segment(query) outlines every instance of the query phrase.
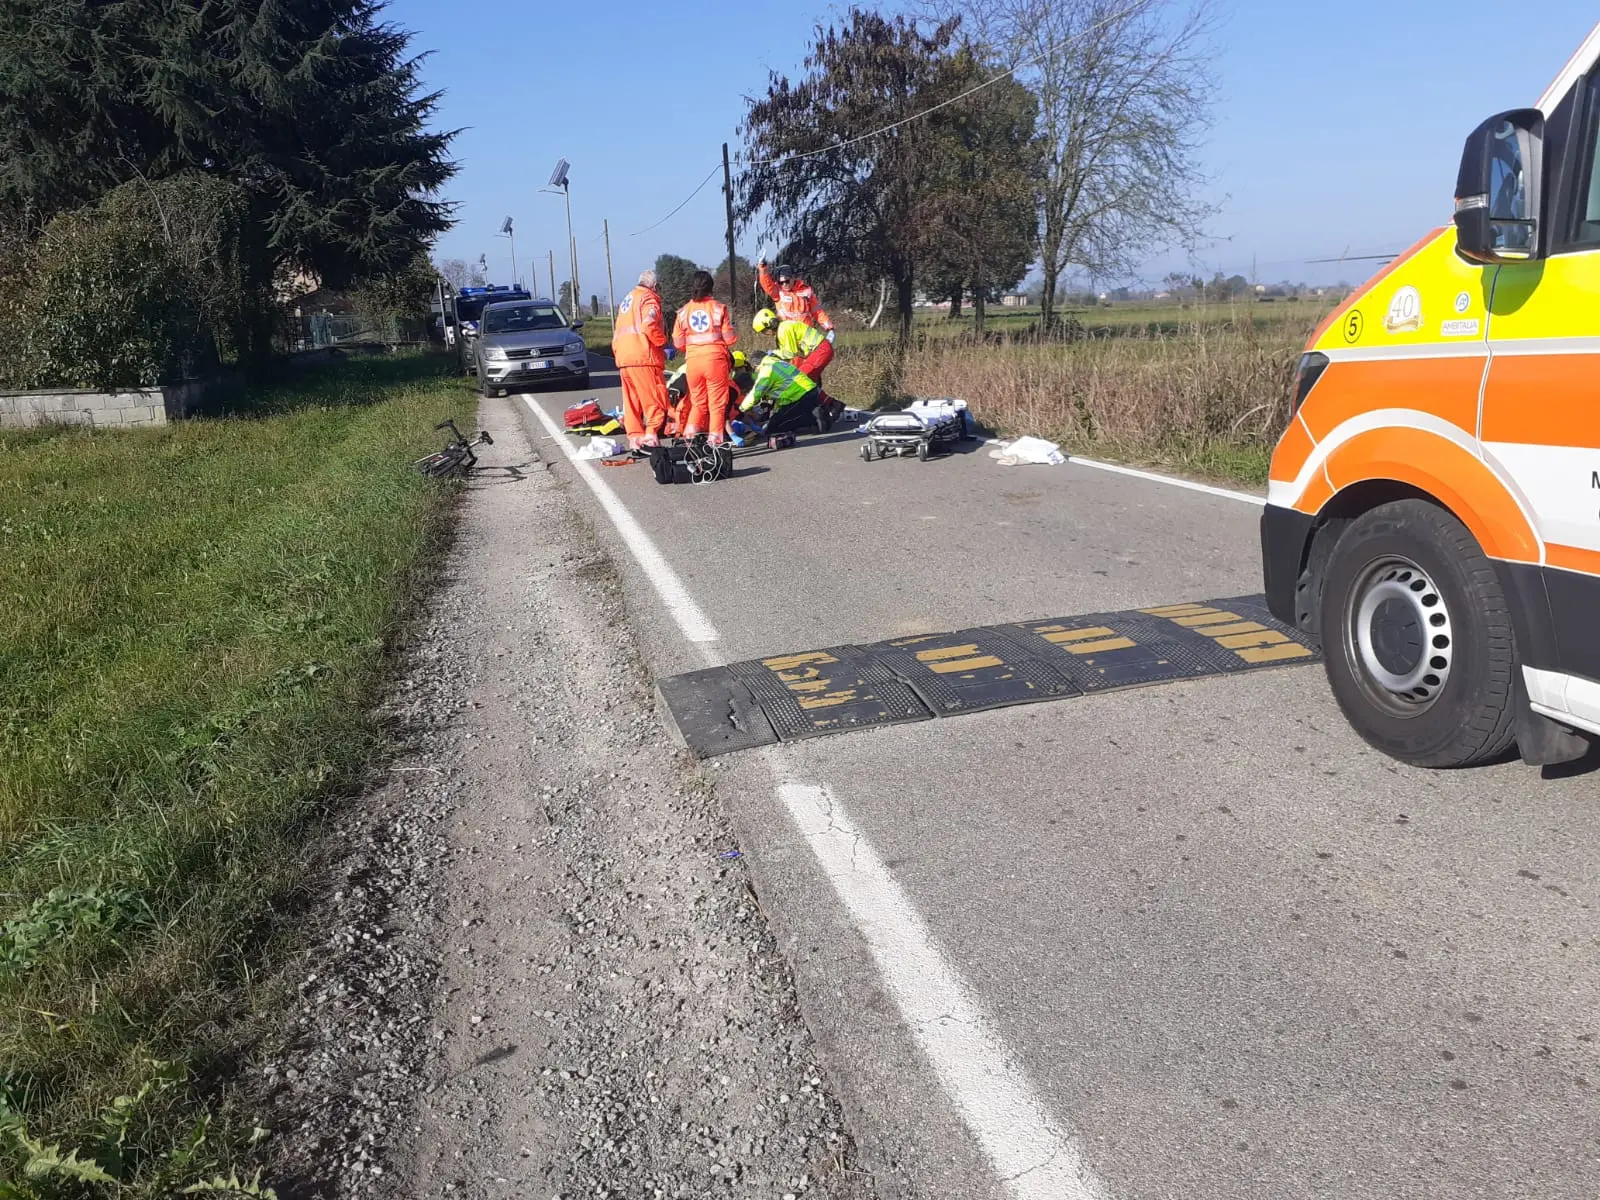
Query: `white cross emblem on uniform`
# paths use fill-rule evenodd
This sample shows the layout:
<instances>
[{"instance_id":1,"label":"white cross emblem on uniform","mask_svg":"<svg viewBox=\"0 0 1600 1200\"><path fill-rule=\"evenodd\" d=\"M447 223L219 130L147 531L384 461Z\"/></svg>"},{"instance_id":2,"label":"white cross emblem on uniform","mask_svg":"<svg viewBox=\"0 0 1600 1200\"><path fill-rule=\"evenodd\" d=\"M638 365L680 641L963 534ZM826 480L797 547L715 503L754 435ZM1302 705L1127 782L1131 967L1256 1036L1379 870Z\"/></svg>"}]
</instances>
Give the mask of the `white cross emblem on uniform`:
<instances>
[{"instance_id":1,"label":"white cross emblem on uniform","mask_svg":"<svg viewBox=\"0 0 1600 1200\"><path fill-rule=\"evenodd\" d=\"M711 318L708 312L701 310L690 314L689 325L691 330L696 333L707 333L711 327Z\"/></svg>"},{"instance_id":2,"label":"white cross emblem on uniform","mask_svg":"<svg viewBox=\"0 0 1600 1200\"><path fill-rule=\"evenodd\" d=\"M624 313L631 311L633 300L631 295L625 297L619 306L619 310Z\"/></svg>"}]
</instances>

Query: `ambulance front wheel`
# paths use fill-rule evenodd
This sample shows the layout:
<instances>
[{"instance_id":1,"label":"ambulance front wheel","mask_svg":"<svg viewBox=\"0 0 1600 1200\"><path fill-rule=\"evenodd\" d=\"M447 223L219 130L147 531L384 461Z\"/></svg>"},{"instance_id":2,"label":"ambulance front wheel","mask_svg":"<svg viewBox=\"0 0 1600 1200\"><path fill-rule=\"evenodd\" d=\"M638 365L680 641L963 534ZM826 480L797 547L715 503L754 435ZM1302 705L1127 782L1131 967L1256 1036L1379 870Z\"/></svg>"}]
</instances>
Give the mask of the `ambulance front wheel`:
<instances>
[{"instance_id":1,"label":"ambulance front wheel","mask_svg":"<svg viewBox=\"0 0 1600 1200\"><path fill-rule=\"evenodd\" d=\"M1336 699L1349 722L1370 745L1403 762L1430 768L1466 767L1493 759L1508 751L1514 739L1516 648L1509 608L1492 564L1464 525L1448 512L1424 500L1404 500L1377 507L1352 522L1339 538L1328 561L1320 614L1327 674Z\"/></svg>"}]
</instances>

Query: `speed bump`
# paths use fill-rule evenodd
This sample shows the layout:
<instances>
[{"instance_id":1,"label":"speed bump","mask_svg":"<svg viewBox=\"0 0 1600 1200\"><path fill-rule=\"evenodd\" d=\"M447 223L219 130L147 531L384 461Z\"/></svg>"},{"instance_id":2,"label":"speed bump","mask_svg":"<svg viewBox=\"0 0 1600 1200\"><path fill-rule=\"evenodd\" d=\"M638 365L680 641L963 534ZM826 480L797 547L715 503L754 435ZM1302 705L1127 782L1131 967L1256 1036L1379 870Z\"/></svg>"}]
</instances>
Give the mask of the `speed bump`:
<instances>
[{"instance_id":1,"label":"speed bump","mask_svg":"<svg viewBox=\"0 0 1600 1200\"><path fill-rule=\"evenodd\" d=\"M1274 619L1260 595L1030 621L779 655L671 677L660 682L657 690L679 740L701 758L777 743L1101 692L1318 660L1318 654L1296 630Z\"/></svg>"}]
</instances>

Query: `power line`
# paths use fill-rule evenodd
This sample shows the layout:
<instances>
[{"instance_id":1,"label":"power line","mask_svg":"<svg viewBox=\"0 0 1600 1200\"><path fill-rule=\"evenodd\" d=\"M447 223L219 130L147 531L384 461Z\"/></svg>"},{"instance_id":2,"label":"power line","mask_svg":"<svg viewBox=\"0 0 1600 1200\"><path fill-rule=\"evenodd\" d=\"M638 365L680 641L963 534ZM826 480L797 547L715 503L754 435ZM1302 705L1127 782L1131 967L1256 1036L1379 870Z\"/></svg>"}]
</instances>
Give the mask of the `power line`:
<instances>
[{"instance_id":1,"label":"power line","mask_svg":"<svg viewBox=\"0 0 1600 1200\"><path fill-rule=\"evenodd\" d=\"M722 170L720 159L709 173L694 190L684 200L665 216L653 224L647 227L629 235L629 237L636 237L655 229L669 220L685 207L704 187L714 176Z\"/></svg>"},{"instance_id":2,"label":"power line","mask_svg":"<svg viewBox=\"0 0 1600 1200\"><path fill-rule=\"evenodd\" d=\"M817 156L848 147L899 128L967 98L1046 58L1063 47L1134 14L1148 6L1148 0L1136 0L1133 4L1083 29L1072 33L1047 47L1038 54L1017 63L1003 72L955 96L946 99L907 117L861 135L815 150L750 161L748 165L775 165ZM628 236L635 237L651 231L676 215L700 192L721 167L720 161L688 197L658 222Z\"/></svg>"},{"instance_id":3,"label":"power line","mask_svg":"<svg viewBox=\"0 0 1600 1200\"><path fill-rule=\"evenodd\" d=\"M809 158L839 150L901 127L969 97L1014 75L1019 71L1048 57L1059 49L1129 16L1148 6L1148 0L1137 0L1133 4L1083 29L1072 33L1047 47L1040 53L1017 63L1003 72L965 91L904 118L864 134L815 150L751 161L749 165L772 165Z\"/></svg>"}]
</instances>

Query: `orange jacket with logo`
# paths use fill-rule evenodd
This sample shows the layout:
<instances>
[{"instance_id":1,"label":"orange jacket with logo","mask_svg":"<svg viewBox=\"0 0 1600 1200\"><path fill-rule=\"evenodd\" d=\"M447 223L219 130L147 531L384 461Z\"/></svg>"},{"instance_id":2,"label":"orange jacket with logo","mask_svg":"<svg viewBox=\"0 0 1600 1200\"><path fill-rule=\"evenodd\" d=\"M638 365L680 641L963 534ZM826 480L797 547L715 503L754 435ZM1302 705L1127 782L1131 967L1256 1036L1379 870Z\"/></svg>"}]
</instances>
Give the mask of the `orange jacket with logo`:
<instances>
[{"instance_id":1,"label":"orange jacket with logo","mask_svg":"<svg viewBox=\"0 0 1600 1200\"><path fill-rule=\"evenodd\" d=\"M653 367L659 369L665 365L665 350L668 340L660 296L653 290L641 285L632 290L618 306L612 345L613 355L619 367Z\"/></svg>"},{"instance_id":2,"label":"orange jacket with logo","mask_svg":"<svg viewBox=\"0 0 1600 1200\"><path fill-rule=\"evenodd\" d=\"M716 354L727 358L737 338L727 306L713 299L688 302L677 314L672 335L673 344L691 360Z\"/></svg>"},{"instance_id":3,"label":"orange jacket with logo","mask_svg":"<svg viewBox=\"0 0 1600 1200\"><path fill-rule=\"evenodd\" d=\"M821 307L813 289L802 280L792 280L790 289L782 289L763 264L758 268L760 285L773 301L776 313L781 321L799 321L831 333L834 327L830 317Z\"/></svg>"}]
</instances>

